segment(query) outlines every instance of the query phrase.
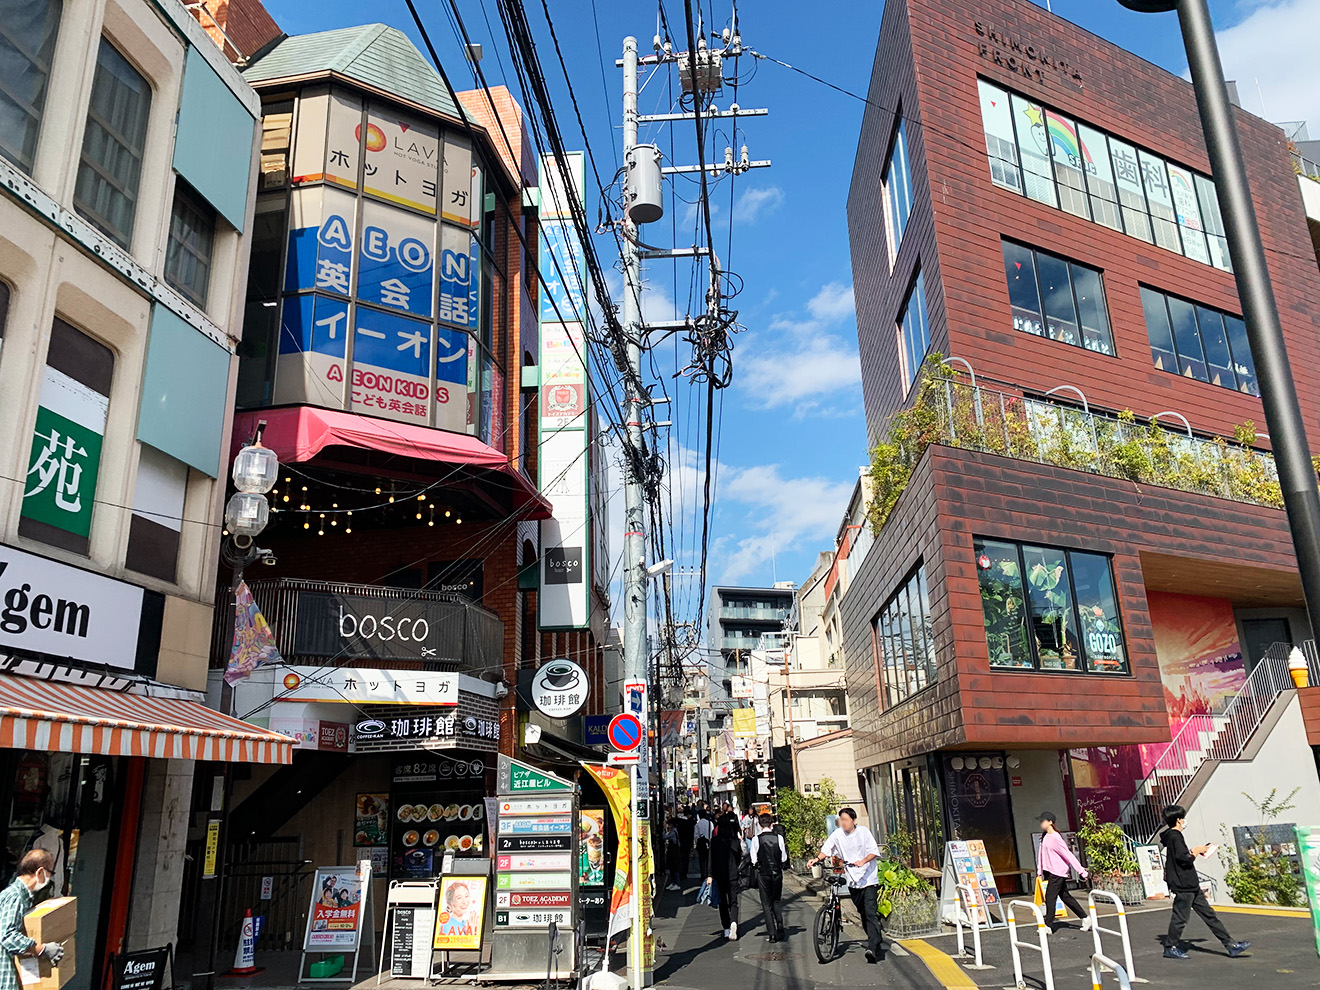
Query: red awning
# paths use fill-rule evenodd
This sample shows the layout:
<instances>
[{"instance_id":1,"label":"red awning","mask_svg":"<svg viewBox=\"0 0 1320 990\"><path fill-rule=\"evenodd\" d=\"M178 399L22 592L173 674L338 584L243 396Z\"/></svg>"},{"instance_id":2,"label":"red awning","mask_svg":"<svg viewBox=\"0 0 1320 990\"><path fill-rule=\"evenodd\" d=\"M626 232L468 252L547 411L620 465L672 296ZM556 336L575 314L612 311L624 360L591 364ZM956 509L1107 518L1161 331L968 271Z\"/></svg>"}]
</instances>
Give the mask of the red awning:
<instances>
[{"instance_id":1,"label":"red awning","mask_svg":"<svg viewBox=\"0 0 1320 990\"><path fill-rule=\"evenodd\" d=\"M292 760L292 739L255 726L189 700L150 697L28 678L0 676L0 748L174 759L286 764Z\"/></svg>"},{"instance_id":2,"label":"red awning","mask_svg":"<svg viewBox=\"0 0 1320 990\"><path fill-rule=\"evenodd\" d=\"M452 464L497 473L512 490L515 508L533 508L526 516L531 519L550 518L551 504L521 472L511 467L505 455L472 436L340 411L306 406L298 406L238 413L234 421L234 453L251 437L259 420L267 422L262 443L275 451L282 463L310 462L328 448L337 446L385 453L401 457Z\"/></svg>"}]
</instances>

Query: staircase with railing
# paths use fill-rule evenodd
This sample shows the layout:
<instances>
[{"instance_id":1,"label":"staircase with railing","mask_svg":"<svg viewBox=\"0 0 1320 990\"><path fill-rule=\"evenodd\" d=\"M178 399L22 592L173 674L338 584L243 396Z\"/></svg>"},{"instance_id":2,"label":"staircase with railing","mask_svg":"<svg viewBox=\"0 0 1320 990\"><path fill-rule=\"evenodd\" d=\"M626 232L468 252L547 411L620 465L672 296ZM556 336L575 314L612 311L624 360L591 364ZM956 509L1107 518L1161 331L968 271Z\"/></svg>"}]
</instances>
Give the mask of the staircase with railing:
<instances>
[{"instance_id":1,"label":"staircase with railing","mask_svg":"<svg viewBox=\"0 0 1320 990\"><path fill-rule=\"evenodd\" d=\"M1186 721L1137 787L1135 796L1120 808L1117 822L1137 844L1152 841L1163 826L1162 809L1167 805L1178 804L1200 769L1210 760L1231 761L1240 759L1281 693L1294 687L1288 668L1289 644L1277 643L1270 648L1222 713L1195 715ZM1300 645L1308 664L1311 683L1320 683L1320 664L1315 641L1309 640Z\"/></svg>"}]
</instances>

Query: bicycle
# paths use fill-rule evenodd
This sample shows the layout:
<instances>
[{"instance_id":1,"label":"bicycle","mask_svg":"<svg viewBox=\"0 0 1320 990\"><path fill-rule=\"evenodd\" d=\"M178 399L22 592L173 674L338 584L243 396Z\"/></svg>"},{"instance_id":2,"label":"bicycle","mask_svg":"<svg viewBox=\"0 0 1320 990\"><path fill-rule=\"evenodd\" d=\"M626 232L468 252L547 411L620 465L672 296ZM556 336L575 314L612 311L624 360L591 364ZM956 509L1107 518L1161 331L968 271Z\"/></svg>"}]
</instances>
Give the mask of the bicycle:
<instances>
[{"instance_id":1,"label":"bicycle","mask_svg":"<svg viewBox=\"0 0 1320 990\"><path fill-rule=\"evenodd\" d=\"M847 885L847 879L842 870L837 868L824 877L828 887L828 895L826 901L818 910L813 928L815 953L822 964L831 962L837 952L841 932L842 916L840 889Z\"/></svg>"}]
</instances>

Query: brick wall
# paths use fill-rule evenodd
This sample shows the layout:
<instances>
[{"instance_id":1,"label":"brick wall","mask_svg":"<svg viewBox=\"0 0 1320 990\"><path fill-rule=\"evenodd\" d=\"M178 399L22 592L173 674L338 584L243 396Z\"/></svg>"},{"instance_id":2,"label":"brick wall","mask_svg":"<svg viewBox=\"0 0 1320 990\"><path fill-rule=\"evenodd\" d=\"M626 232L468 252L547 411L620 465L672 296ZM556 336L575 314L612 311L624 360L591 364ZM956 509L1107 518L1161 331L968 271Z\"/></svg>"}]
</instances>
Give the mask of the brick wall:
<instances>
[{"instance_id":1,"label":"brick wall","mask_svg":"<svg viewBox=\"0 0 1320 990\"><path fill-rule=\"evenodd\" d=\"M1312 686L1298 691L1300 706L1308 741L1313 746L1320 747L1320 686Z\"/></svg>"},{"instance_id":2,"label":"brick wall","mask_svg":"<svg viewBox=\"0 0 1320 990\"><path fill-rule=\"evenodd\" d=\"M1171 408L1184 414L1197 430L1229 434L1234 424L1251 418L1263 430L1261 403L1250 396L1153 369L1138 291L1138 282L1234 313L1242 313L1232 275L992 185L975 83L979 75L1207 175L1210 171L1191 85L1024 0L911 0L887 3L869 99L905 113L915 188L914 213L890 278L878 192L893 116L872 106L863 125L849 206L868 431L875 437L887 415L904 401L894 327L918 255L925 271L933 350L968 358L980 376L1042 391L1064 382L1081 386L1094 407L1135 410L1142 417ZM1304 214L1281 130L1239 109L1237 120L1265 248L1305 417L1315 432L1320 421L1320 317L1313 304L1320 287ZM1002 236L1102 269L1117 357L1109 357L1013 330L1001 253Z\"/></svg>"},{"instance_id":3,"label":"brick wall","mask_svg":"<svg viewBox=\"0 0 1320 990\"><path fill-rule=\"evenodd\" d=\"M1167 742L1169 729L1147 604L1142 555L1182 558L1190 570L1231 562L1234 567L1295 582L1296 564L1283 511L1094 476L1083 472L943 447L932 447L923 458L886 527L859 567L841 607L859 767L948 747L1063 747ZM1111 553L1132 677L990 671L973 545L975 535ZM871 641L871 622L916 560L925 560L938 658L938 683L886 712L879 711L877 673Z\"/></svg>"},{"instance_id":4,"label":"brick wall","mask_svg":"<svg viewBox=\"0 0 1320 990\"><path fill-rule=\"evenodd\" d=\"M201 0L200 4L191 8L193 15L228 59L233 61L250 56L284 34L260 0Z\"/></svg>"}]
</instances>

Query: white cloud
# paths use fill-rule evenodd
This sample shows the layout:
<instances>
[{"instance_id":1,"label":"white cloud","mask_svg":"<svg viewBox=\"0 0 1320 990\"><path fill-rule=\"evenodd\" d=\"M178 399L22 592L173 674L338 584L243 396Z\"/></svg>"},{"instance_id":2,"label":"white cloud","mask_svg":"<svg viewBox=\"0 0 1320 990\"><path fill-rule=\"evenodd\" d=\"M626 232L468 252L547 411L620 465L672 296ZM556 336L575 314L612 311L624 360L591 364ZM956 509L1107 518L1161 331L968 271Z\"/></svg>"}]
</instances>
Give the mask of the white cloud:
<instances>
[{"instance_id":1,"label":"white cloud","mask_svg":"<svg viewBox=\"0 0 1320 990\"><path fill-rule=\"evenodd\" d=\"M684 203L683 214L678 224L680 231L690 235L694 229L698 215L698 203L695 201ZM713 222L720 215L721 209L718 203L711 203L710 214ZM680 239L686 235L680 232Z\"/></svg>"},{"instance_id":2,"label":"white cloud","mask_svg":"<svg viewBox=\"0 0 1320 990\"><path fill-rule=\"evenodd\" d=\"M784 201L784 193L778 186L747 188L737 200L733 210L733 218L735 222L753 223L764 214L772 213Z\"/></svg>"},{"instance_id":3,"label":"white cloud","mask_svg":"<svg viewBox=\"0 0 1320 990\"><path fill-rule=\"evenodd\" d=\"M1300 120L1310 122L1312 138L1320 137L1320 88L1315 81L1315 39L1320 36L1320 4L1313 0L1252 0L1238 3L1238 11L1246 15L1236 25L1216 32L1226 79L1236 79L1242 104L1248 110L1275 122Z\"/></svg>"},{"instance_id":4,"label":"white cloud","mask_svg":"<svg viewBox=\"0 0 1320 990\"><path fill-rule=\"evenodd\" d=\"M807 314L791 313L776 315L766 329L740 336L734 356L735 382L754 408L765 409L791 407L798 419L810 414L854 414L857 408L855 387L861 376L856 343L852 286L832 281L822 286L803 306Z\"/></svg>"}]
</instances>

